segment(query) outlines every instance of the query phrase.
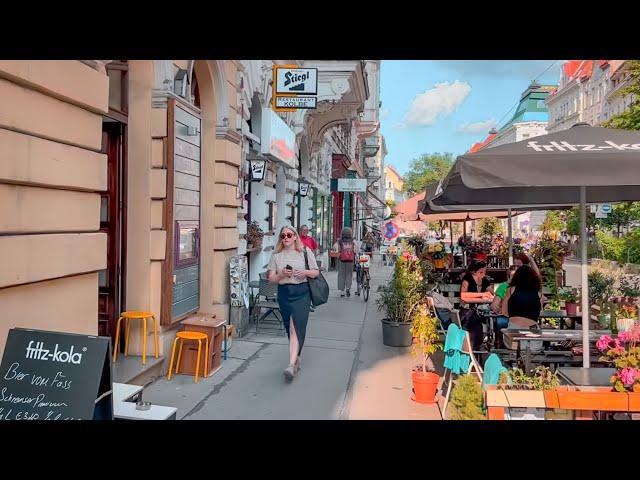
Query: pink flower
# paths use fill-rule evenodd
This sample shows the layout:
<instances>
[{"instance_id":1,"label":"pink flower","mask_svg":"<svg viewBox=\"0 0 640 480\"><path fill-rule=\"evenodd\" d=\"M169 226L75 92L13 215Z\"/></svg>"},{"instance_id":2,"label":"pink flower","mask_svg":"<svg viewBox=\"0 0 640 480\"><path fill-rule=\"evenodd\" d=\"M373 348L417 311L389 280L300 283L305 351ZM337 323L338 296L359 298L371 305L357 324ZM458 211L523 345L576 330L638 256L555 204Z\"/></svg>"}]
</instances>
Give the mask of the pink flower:
<instances>
[{"instance_id":1,"label":"pink flower","mask_svg":"<svg viewBox=\"0 0 640 480\"><path fill-rule=\"evenodd\" d=\"M623 347L619 345L610 350L610 353L614 354L616 356L620 356L625 354L626 353L626 349Z\"/></svg>"},{"instance_id":2,"label":"pink flower","mask_svg":"<svg viewBox=\"0 0 640 480\"><path fill-rule=\"evenodd\" d=\"M608 335L604 335L600 337L600 339L596 342L596 346L599 351L602 352L606 351L609 347L610 343L614 340Z\"/></svg>"},{"instance_id":3,"label":"pink flower","mask_svg":"<svg viewBox=\"0 0 640 480\"><path fill-rule=\"evenodd\" d=\"M623 343L627 343L631 340L628 332L619 332L617 337L619 341Z\"/></svg>"},{"instance_id":4,"label":"pink flower","mask_svg":"<svg viewBox=\"0 0 640 480\"><path fill-rule=\"evenodd\" d=\"M628 367L622 369L618 374L619 378L623 383L626 387L632 386L635 382L636 378L638 377L639 373L635 368Z\"/></svg>"}]
</instances>

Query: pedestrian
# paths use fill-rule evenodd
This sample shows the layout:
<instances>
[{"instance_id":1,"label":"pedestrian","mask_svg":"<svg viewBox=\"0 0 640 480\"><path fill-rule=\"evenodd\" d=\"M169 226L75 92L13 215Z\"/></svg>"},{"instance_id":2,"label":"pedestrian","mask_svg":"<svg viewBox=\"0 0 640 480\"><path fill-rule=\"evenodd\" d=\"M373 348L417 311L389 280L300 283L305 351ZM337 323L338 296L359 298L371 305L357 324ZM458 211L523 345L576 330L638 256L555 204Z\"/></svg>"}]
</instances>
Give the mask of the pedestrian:
<instances>
[{"instance_id":1,"label":"pedestrian","mask_svg":"<svg viewBox=\"0 0 640 480\"><path fill-rule=\"evenodd\" d=\"M319 251L317 243L313 237L309 235L309 227L306 225L301 225L298 230L300 239L304 245L312 251L317 258ZM314 312L315 310L312 304L309 311ZM318 264L320 263L316 260Z\"/></svg>"},{"instance_id":2,"label":"pedestrian","mask_svg":"<svg viewBox=\"0 0 640 480\"><path fill-rule=\"evenodd\" d=\"M294 227L285 226L281 230L275 250L268 265L268 278L270 282L278 283L278 291L277 296L280 312L289 341L289 366L283 371L287 380L292 380L300 369L300 355L304 344L311 300L308 282L307 278L318 278L319 272L314 253L308 248L304 246ZM308 260L308 269L306 268L305 253Z\"/></svg>"},{"instance_id":3,"label":"pedestrian","mask_svg":"<svg viewBox=\"0 0 640 480\"><path fill-rule=\"evenodd\" d=\"M338 288L341 298L345 296L350 297L350 292L356 254L359 249L357 243L353 238L352 229L346 226L342 231L340 238L333 246L333 250L338 257Z\"/></svg>"}]
</instances>

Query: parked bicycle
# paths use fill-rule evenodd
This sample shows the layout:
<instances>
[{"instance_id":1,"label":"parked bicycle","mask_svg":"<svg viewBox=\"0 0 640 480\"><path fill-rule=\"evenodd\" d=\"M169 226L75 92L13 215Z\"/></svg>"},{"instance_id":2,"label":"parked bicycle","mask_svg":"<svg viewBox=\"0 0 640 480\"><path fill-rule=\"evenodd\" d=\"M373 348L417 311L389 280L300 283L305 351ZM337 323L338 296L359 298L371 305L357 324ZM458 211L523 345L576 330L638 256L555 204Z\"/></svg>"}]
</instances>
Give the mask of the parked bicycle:
<instances>
[{"instance_id":1,"label":"parked bicycle","mask_svg":"<svg viewBox=\"0 0 640 480\"><path fill-rule=\"evenodd\" d=\"M359 296L362 291L364 301L367 302L369 298L370 290L370 275L369 270L371 262L371 258L369 254L361 252L356 263L356 295Z\"/></svg>"}]
</instances>

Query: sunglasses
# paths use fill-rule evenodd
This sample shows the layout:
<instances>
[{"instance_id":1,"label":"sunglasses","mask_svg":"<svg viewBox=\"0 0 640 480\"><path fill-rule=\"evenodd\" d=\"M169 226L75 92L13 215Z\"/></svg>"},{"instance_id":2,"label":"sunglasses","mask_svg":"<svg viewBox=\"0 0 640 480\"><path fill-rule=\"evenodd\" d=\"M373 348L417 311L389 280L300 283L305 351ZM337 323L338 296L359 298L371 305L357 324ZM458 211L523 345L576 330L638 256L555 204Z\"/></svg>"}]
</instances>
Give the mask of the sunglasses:
<instances>
[{"instance_id":1,"label":"sunglasses","mask_svg":"<svg viewBox=\"0 0 640 480\"><path fill-rule=\"evenodd\" d=\"M289 239L295 236L291 233L282 233L279 238L284 240L285 238Z\"/></svg>"}]
</instances>

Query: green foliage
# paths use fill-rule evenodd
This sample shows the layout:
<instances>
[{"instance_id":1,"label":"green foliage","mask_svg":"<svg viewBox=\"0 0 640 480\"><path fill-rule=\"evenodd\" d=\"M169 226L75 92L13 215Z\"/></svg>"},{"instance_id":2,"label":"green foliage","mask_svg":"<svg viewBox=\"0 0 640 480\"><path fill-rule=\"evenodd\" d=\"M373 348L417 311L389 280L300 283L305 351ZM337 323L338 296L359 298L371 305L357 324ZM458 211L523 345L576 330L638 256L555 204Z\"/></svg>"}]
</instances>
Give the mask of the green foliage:
<instances>
[{"instance_id":1,"label":"green foliage","mask_svg":"<svg viewBox=\"0 0 640 480\"><path fill-rule=\"evenodd\" d=\"M542 236L531 249L531 253L538 267L543 278L543 285L551 289L553 296L557 299L558 293L557 272L561 271L565 256L569 253L569 246L564 242L554 240L546 236Z\"/></svg>"},{"instance_id":2,"label":"green foliage","mask_svg":"<svg viewBox=\"0 0 640 480\"><path fill-rule=\"evenodd\" d=\"M605 231L598 229L596 232L596 239L602 250L604 259L616 261L620 262L624 262L626 257L626 247L624 238L618 238Z\"/></svg>"},{"instance_id":3,"label":"green foliage","mask_svg":"<svg viewBox=\"0 0 640 480\"><path fill-rule=\"evenodd\" d=\"M565 287L560 289L559 290L558 294L559 292L558 298L563 301L570 303L576 303L578 300L578 296L576 290L570 287Z\"/></svg>"},{"instance_id":4,"label":"green foliage","mask_svg":"<svg viewBox=\"0 0 640 480\"><path fill-rule=\"evenodd\" d=\"M434 153L432 154L424 154L412 161L408 172L404 177L404 191L411 195L418 193L423 192L428 184L438 181L446 176L454 161L454 157L452 153Z\"/></svg>"},{"instance_id":5,"label":"green foliage","mask_svg":"<svg viewBox=\"0 0 640 480\"><path fill-rule=\"evenodd\" d=\"M451 402L450 419L455 420L484 420L485 417L482 411L483 407L483 397L481 385L476 377L470 374L459 376L451 392Z\"/></svg>"},{"instance_id":6,"label":"green foliage","mask_svg":"<svg viewBox=\"0 0 640 480\"><path fill-rule=\"evenodd\" d=\"M385 310L388 318L398 322L411 322L415 310L423 301L426 294L426 285L423 281L422 270L419 260L411 260L401 256L396 261L394 273L391 282L383 287L377 303L379 310Z\"/></svg>"},{"instance_id":7,"label":"green foliage","mask_svg":"<svg viewBox=\"0 0 640 480\"><path fill-rule=\"evenodd\" d=\"M559 211L552 210L547 212L545 219L541 225L541 230L544 232L558 231L559 232L565 230L566 224L561 215Z\"/></svg>"},{"instance_id":8,"label":"green foliage","mask_svg":"<svg viewBox=\"0 0 640 480\"><path fill-rule=\"evenodd\" d=\"M500 233L504 233L504 229L500 220L494 217L488 217L477 220L476 224L479 235L483 237L492 237Z\"/></svg>"},{"instance_id":9,"label":"green foliage","mask_svg":"<svg viewBox=\"0 0 640 480\"><path fill-rule=\"evenodd\" d=\"M499 380L499 384L502 388L506 388L520 390L550 390L559 386L559 381L556 374L547 367L539 366L534 371L533 375L529 375L519 368L515 368L502 373Z\"/></svg>"},{"instance_id":10,"label":"green foliage","mask_svg":"<svg viewBox=\"0 0 640 480\"><path fill-rule=\"evenodd\" d=\"M623 296L628 297L640 297L640 275L636 274L626 274L621 276L620 281L620 291Z\"/></svg>"},{"instance_id":11,"label":"green foliage","mask_svg":"<svg viewBox=\"0 0 640 480\"><path fill-rule=\"evenodd\" d=\"M437 343L439 339L437 321L435 317L429 314L426 305L422 304L417 310L412 322L411 331L412 335L415 340L413 346L413 354L421 358L423 372L434 371L435 369L429 357L442 348L441 344Z\"/></svg>"},{"instance_id":12,"label":"green foliage","mask_svg":"<svg viewBox=\"0 0 640 480\"><path fill-rule=\"evenodd\" d=\"M600 270L595 269L588 273L588 288L589 298L591 302L594 302L602 308L614 294L615 290L614 291L615 278L607 274Z\"/></svg>"}]
</instances>

